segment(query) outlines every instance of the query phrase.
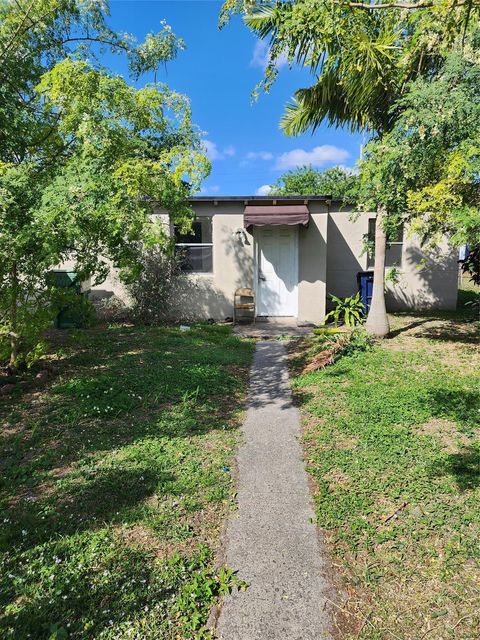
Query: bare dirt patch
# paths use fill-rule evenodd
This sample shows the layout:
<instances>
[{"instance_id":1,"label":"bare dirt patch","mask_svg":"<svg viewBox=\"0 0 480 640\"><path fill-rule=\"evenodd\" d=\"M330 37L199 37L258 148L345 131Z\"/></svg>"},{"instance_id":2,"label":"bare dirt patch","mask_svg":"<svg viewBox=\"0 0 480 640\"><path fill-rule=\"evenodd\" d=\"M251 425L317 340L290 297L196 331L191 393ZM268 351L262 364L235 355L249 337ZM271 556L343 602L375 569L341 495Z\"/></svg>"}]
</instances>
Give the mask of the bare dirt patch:
<instances>
[{"instance_id":1,"label":"bare dirt patch","mask_svg":"<svg viewBox=\"0 0 480 640\"><path fill-rule=\"evenodd\" d=\"M457 425L451 421L443 419L433 419L419 426L414 430L421 435L430 435L435 437L440 441L447 453L455 453L459 451L464 447L469 445L472 439L458 431Z\"/></svg>"},{"instance_id":2,"label":"bare dirt patch","mask_svg":"<svg viewBox=\"0 0 480 640\"><path fill-rule=\"evenodd\" d=\"M341 470L337 468L338 469L333 469L324 475L324 479L329 483L329 486L332 491L349 486L351 483L351 478Z\"/></svg>"},{"instance_id":3,"label":"bare dirt patch","mask_svg":"<svg viewBox=\"0 0 480 640\"><path fill-rule=\"evenodd\" d=\"M479 323L460 320L436 318L429 318L417 319L413 316L401 316L391 317L392 334L381 343L389 350L398 351L414 351L424 348L439 355L444 363L457 364L459 357L464 357L467 365L471 358L480 357L480 328Z\"/></svg>"},{"instance_id":4,"label":"bare dirt patch","mask_svg":"<svg viewBox=\"0 0 480 640\"><path fill-rule=\"evenodd\" d=\"M338 449L343 449L348 450L353 449L357 446L359 442L359 438L357 436L351 435L352 436L338 437L335 442L335 447Z\"/></svg>"},{"instance_id":5,"label":"bare dirt patch","mask_svg":"<svg viewBox=\"0 0 480 640\"><path fill-rule=\"evenodd\" d=\"M153 552L158 557L162 559L166 559L172 556L176 552L184 552L184 550L178 542L169 542L156 537L154 533L147 527L141 524L136 524L129 527L119 527L117 530L121 537L127 545L138 546Z\"/></svg>"}]
</instances>

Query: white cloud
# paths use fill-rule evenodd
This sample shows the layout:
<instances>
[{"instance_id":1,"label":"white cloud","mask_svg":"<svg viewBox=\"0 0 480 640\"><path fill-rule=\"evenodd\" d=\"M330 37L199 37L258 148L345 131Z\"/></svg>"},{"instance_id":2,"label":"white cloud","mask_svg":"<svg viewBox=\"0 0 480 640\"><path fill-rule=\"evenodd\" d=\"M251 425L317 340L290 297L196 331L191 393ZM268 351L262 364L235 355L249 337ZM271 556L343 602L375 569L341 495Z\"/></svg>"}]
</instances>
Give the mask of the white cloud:
<instances>
[{"instance_id":1,"label":"white cloud","mask_svg":"<svg viewBox=\"0 0 480 640\"><path fill-rule=\"evenodd\" d=\"M250 66L260 68L264 70L267 68L269 61L269 49L267 43L260 39L258 39L255 44L250 62ZM281 54L277 59L275 63L276 67L279 69L286 65L288 63L287 54Z\"/></svg>"},{"instance_id":2,"label":"white cloud","mask_svg":"<svg viewBox=\"0 0 480 640\"><path fill-rule=\"evenodd\" d=\"M256 192L256 195L265 196L270 194L271 190L271 186L269 185L263 185L259 187Z\"/></svg>"},{"instance_id":3,"label":"white cloud","mask_svg":"<svg viewBox=\"0 0 480 640\"><path fill-rule=\"evenodd\" d=\"M236 153L236 149L231 145L229 145L220 151L217 144L205 138L202 142L202 146L210 161L223 160L227 157L233 157Z\"/></svg>"},{"instance_id":4,"label":"white cloud","mask_svg":"<svg viewBox=\"0 0 480 640\"><path fill-rule=\"evenodd\" d=\"M202 141L202 145L206 154L211 161L222 159L223 157L218 148L216 144L209 140L205 139Z\"/></svg>"},{"instance_id":5,"label":"white cloud","mask_svg":"<svg viewBox=\"0 0 480 640\"><path fill-rule=\"evenodd\" d=\"M342 163L351 155L344 149L339 148L333 145L323 145L313 148L310 152L303 149L296 149L282 154L276 158L275 168L281 170L293 169L299 166L308 165L316 166L320 167L329 164L337 164Z\"/></svg>"},{"instance_id":6,"label":"white cloud","mask_svg":"<svg viewBox=\"0 0 480 640\"><path fill-rule=\"evenodd\" d=\"M204 195L217 194L220 190L221 189L219 185L204 185L200 190L200 194Z\"/></svg>"},{"instance_id":7,"label":"white cloud","mask_svg":"<svg viewBox=\"0 0 480 640\"><path fill-rule=\"evenodd\" d=\"M272 160L274 156L271 152L263 151L259 151L261 152L248 152L246 157L250 160L255 160L260 159L266 161Z\"/></svg>"}]
</instances>

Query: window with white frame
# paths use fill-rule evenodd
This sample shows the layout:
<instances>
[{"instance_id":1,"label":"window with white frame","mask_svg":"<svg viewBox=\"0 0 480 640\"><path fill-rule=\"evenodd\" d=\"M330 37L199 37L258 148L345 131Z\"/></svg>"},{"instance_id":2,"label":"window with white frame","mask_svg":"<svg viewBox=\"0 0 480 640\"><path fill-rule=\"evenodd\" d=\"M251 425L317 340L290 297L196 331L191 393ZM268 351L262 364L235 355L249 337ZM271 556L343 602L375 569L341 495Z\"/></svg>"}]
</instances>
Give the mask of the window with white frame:
<instances>
[{"instance_id":1,"label":"window with white frame","mask_svg":"<svg viewBox=\"0 0 480 640\"><path fill-rule=\"evenodd\" d=\"M192 224L191 230L187 234L182 234L175 230L176 248L176 252L182 256L182 269L187 272L194 273L213 273L213 253L212 230L212 217L203 216L198 218Z\"/></svg>"},{"instance_id":2,"label":"window with white frame","mask_svg":"<svg viewBox=\"0 0 480 640\"><path fill-rule=\"evenodd\" d=\"M403 237L404 233L403 225L399 227L396 235L393 239L387 238L387 244L385 264L386 267L401 267L402 265ZM367 268L370 269L374 267L374 259L375 231L376 221L374 218L370 218L368 228L368 241L369 249L367 255Z\"/></svg>"}]
</instances>

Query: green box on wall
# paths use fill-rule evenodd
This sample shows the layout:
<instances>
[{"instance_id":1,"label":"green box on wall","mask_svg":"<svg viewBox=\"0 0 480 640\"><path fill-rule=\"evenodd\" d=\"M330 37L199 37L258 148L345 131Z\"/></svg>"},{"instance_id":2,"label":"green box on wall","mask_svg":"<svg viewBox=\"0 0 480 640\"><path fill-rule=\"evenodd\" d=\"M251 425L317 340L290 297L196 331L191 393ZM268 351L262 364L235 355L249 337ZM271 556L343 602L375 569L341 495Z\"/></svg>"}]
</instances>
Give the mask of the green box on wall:
<instances>
[{"instance_id":1,"label":"green box on wall","mask_svg":"<svg viewBox=\"0 0 480 640\"><path fill-rule=\"evenodd\" d=\"M81 287L81 283L78 279L76 272L65 270L53 270L48 275L49 284L58 288L73 289L78 296L82 296ZM81 324L75 314L75 310L70 308L69 306L64 306L59 312L55 321L55 326L60 329L75 328L79 327Z\"/></svg>"}]
</instances>

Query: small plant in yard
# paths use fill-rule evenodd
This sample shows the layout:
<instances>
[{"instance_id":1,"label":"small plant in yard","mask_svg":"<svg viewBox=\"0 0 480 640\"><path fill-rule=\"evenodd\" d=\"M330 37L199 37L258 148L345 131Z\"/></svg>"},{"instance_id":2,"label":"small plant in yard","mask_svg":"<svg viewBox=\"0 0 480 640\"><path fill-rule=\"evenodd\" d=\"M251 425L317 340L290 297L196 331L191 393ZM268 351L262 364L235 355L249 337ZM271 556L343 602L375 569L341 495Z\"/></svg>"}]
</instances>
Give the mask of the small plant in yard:
<instances>
[{"instance_id":1,"label":"small plant in yard","mask_svg":"<svg viewBox=\"0 0 480 640\"><path fill-rule=\"evenodd\" d=\"M480 291L473 294L472 298L465 303L465 307L472 311L472 320L480 321Z\"/></svg>"},{"instance_id":2,"label":"small plant in yard","mask_svg":"<svg viewBox=\"0 0 480 640\"><path fill-rule=\"evenodd\" d=\"M371 350L375 343L375 339L362 327L356 327L349 335L349 340L345 344L341 352L341 356L348 356L365 352Z\"/></svg>"},{"instance_id":3,"label":"small plant in yard","mask_svg":"<svg viewBox=\"0 0 480 640\"><path fill-rule=\"evenodd\" d=\"M21 304L17 297L17 305L16 319L17 327L21 327L15 343L16 353L14 360L8 359L11 352L11 342L8 338L10 332L7 325L3 325L0 317L0 371L5 364L5 370L20 376L28 369L43 358L48 349L46 332L54 326L59 312L67 315L77 327L86 328L93 326L95 322L95 312L92 303L85 297L70 289L61 289L45 284L45 289L40 289L35 293L29 291L30 299L24 299ZM2 315L2 307L5 302L0 296L0 316Z\"/></svg>"},{"instance_id":4,"label":"small plant in yard","mask_svg":"<svg viewBox=\"0 0 480 640\"><path fill-rule=\"evenodd\" d=\"M343 298L343 299L331 294L329 297L335 304L335 308L325 315L325 322L331 318L337 326L342 320L347 327L353 327L364 322L365 309L362 300L361 302L360 291L356 295Z\"/></svg>"},{"instance_id":5,"label":"small plant in yard","mask_svg":"<svg viewBox=\"0 0 480 640\"><path fill-rule=\"evenodd\" d=\"M9 369L14 370L34 360L36 354L42 352L45 347L44 333L48 327L52 325L59 308L52 300L51 290L46 287L42 290L39 285L37 290L29 289L22 299L19 293L15 299L16 308L14 326L7 321L7 311L11 303L9 296L0 288L0 366L8 363Z\"/></svg>"},{"instance_id":6,"label":"small plant in yard","mask_svg":"<svg viewBox=\"0 0 480 640\"><path fill-rule=\"evenodd\" d=\"M181 626L187 638L213 638L211 632L205 628L204 622L208 616L209 610L217 597L231 593L233 589L245 590L247 586L245 582L239 579L233 570L223 567L213 574L208 563L206 561L206 568L198 574L191 582L187 583L181 593L176 599L174 609L175 615ZM200 549L200 555L202 552L209 561L209 549ZM181 562L180 556L176 556L172 562Z\"/></svg>"}]
</instances>

